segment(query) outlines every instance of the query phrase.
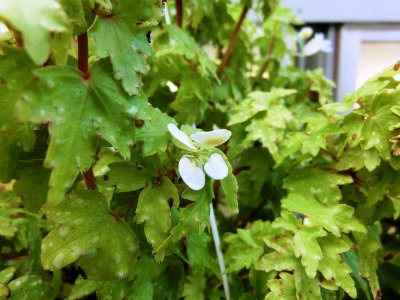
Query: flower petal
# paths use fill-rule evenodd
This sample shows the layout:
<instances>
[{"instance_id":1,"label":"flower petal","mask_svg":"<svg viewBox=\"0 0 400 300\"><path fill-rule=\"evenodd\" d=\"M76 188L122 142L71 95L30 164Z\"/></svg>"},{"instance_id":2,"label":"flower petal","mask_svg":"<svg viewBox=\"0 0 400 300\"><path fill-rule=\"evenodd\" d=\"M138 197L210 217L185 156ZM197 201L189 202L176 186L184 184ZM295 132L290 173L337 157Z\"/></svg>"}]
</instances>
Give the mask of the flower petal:
<instances>
[{"instance_id":1,"label":"flower petal","mask_svg":"<svg viewBox=\"0 0 400 300\"><path fill-rule=\"evenodd\" d=\"M320 51L327 52L331 52L332 48L331 41L325 39L323 34L321 33L317 33L319 34L315 34L314 38L313 38L308 42L305 45L303 49L302 54L304 56L309 56L314 54Z\"/></svg>"},{"instance_id":2,"label":"flower petal","mask_svg":"<svg viewBox=\"0 0 400 300\"><path fill-rule=\"evenodd\" d=\"M307 26L305 27L304 27L300 30L299 35L301 39L305 40L311 37L313 33L313 29L311 27Z\"/></svg>"},{"instance_id":3,"label":"flower petal","mask_svg":"<svg viewBox=\"0 0 400 300\"><path fill-rule=\"evenodd\" d=\"M198 132L190 135L190 138L195 141L203 145L208 146L217 146L222 144L226 142L231 136L231 131L224 129L217 129L219 130L215 130L208 132Z\"/></svg>"},{"instance_id":4,"label":"flower petal","mask_svg":"<svg viewBox=\"0 0 400 300\"><path fill-rule=\"evenodd\" d=\"M204 165L204 169L208 176L209 176L214 179L218 179L217 180L225 178L228 174L228 167L225 162L223 158L220 154L215 153L210 156L210 161L208 162Z\"/></svg>"},{"instance_id":5,"label":"flower petal","mask_svg":"<svg viewBox=\"0 0 400 300\"><path fill-rule=\"evenodd\" d=\"M205 175L201 168L195 166L188 158L184 157L182 157L179 162L179 171L180 175L183 180L191 189L195 190L199 190L203 188L205 184Z\"/></svg>"},{"instance_id":6,"label":"flower petal","mask_svg":"<svg viewBox=\"0 0 400 300\"><path fill-rule=\"evenodd\" d=\"M168 129L169 131L172 135L175 138L184 145L193 150L197 151L197 149L192 143L189 137L174 124L173 123L169 123L168 125Z\"/></svg>"}]
</instances>

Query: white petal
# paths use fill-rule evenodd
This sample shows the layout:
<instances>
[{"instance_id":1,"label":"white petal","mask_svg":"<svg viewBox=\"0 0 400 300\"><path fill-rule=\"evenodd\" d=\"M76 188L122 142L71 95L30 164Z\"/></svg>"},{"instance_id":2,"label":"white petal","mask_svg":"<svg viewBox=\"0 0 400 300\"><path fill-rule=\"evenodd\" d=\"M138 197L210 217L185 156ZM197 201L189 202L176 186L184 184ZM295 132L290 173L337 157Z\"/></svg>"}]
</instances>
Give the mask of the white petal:
<instances>
[{"instance_id":1,"label":"white petal","mask_svg":"<svg viewBox=\"0 0 400 300\"><path fill-rule=\"evenodd\" d=\"M311 27L307 26L305 27L304 27L300 30L299 35L301 39L305 40L311 37L313 33L313 29Z\"/></svg>"},{"instance_id":2,"label":"white petal","mask_svg":"<svg viewBox=\"0 0 400 300\"><path fill-rule=\"evenodd\" d=\"M217 129L219 130L215 130L208 132L198 132L190 135L190 138L195 141L203 145L208 146L217 146L222 144L226 142L231 136L231 131L224 129Z\"/></svg>"},{"instance_id":3,"label":"white petal","mask_svg":"<svg viewBox=\"0 0 400 300\"><path fill-rule=\"evenodd\" d=\"M179 171L180 175L183 180L191 189L195 190L199 190L204 187L205 183L205 175L201 168L195 166L188 158L184 157L183 156L180 160L179 165Z\"/></svg>"},{"instance_id":4,"label":"white petal","mask_svg":"<svg viewBox=\"0 0 400 300\"><path fill-rule=\"evenodd\" d=\"M314 54L320 51L327 52L333 51L332 50L331 42L329 40L325 39L323 34L319 33L314 36L315 37L308 42L307 42L303 49L302 54L302 55L307 56L313 55Z\"/></svg>"},{"instance_id":5,"label":"white petal","mask_svg":"<svg viewBox=\"0 0 400 300\"><path fill-rule=\"evenodd\" d=\"M228 174L228 167L220 154L215 153L210 156L210 161L205 164L204 167L205 172L212 178L217 180L225 178Z\"/></svg>"},{"instance_id":6,"label":"white petal","mask_svg":"<svg viewBox=\"0 0 400 300\"><path fill-rule=\"evenodd\" d=\"M168 124L168 129L172 135L174 137L183 144L191 149L198 151L197 150L197 149L192 143L188 136L182 131L178 129L178 128L175 124L171 123Z\"/></svg>"}]
</instances>

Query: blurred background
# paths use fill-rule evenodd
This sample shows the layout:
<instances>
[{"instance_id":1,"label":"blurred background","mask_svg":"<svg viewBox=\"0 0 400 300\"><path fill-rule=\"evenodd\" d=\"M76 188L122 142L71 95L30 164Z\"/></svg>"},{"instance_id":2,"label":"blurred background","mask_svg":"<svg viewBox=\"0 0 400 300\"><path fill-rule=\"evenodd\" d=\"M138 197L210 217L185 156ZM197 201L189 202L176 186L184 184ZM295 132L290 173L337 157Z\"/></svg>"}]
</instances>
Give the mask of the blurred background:
<instances>
[{"instance_id":1,"label":"blurred background","mask_svg":"<svg viewBox=\"0 0 400 300\"><path fill-rule=\"evenodd\" d=\"M324 69L326 76L336 82L335 99L340 101L348 93L361 86L363 82L378 72L400 60L400 2L396 0L303 0L281 0L282 6L291 8L296 15L316 32L323 32L332 44L333 51L329 53L320 52L312 56L301 58L299 64L303 69L313 69L317 67Z\"/></svg>"}]
</instances>

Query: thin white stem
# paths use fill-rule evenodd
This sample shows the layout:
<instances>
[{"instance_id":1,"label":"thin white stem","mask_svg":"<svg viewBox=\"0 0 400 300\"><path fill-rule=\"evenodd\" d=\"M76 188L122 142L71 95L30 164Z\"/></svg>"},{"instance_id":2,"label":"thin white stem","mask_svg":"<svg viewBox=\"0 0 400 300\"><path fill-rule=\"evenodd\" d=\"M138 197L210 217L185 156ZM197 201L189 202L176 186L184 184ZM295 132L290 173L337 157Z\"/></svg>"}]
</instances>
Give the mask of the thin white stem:
<instances>
[{"instance_id":1,"label":"thin white stem","mask_svg":"<svg viewBox=\"0 0 400 300\"><path fill-rule=\"evenodd\" d=\"M167 2L164 2L164 11L165 21L167 25L171 25L171 21L168 8Z\"/></svg>"},{"instance_id":2,"label":"thin white stem","mask_svg":"<svg viewBox=\"0 0 400 300\"><path fill-rule=\"evenodd\" d=\"M220 271L222 278L225 295L225 298L228 300L230 299L230 293L227 276L225 272L225 265L223 256L222 252L220 248L220 239L217 226L216 219L212 203L210 203L210 217L211 229L215 247Z\"/></svg>"}]
</instances>

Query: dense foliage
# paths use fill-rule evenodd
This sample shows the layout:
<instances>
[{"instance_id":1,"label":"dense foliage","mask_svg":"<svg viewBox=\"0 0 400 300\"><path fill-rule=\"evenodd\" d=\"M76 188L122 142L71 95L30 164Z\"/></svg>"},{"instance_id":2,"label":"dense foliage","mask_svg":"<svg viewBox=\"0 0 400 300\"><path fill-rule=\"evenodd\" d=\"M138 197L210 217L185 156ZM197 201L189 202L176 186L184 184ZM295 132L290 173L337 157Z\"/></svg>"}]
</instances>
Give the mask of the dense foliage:
<instances>
[{"instance_id":1,"label":"dense foliage","mask_svg":"<svg viewBox=\"0 0 400 300\"><path fill-rule=\"evenodd\" d=\"M301 71L295 64L306 41L294 28L302 23L276 1L177 1L169 4L169 14L164 16L164 0L1 0L0 20L7 27L0 36L0 298L18 299L78 299L88 297L103 299L224 299L228 297L219 268L210 228L210 203L214 207L222 242L231 299L374 299L399 297L400 289L397 280L400 269L398 219L400 212L400 113L399 64L389 67L341 102L332 103L332 83L318 70ZM227 128L233 133L227 143L202 143L192 137L218 128ZM184 175L184 162L205 178L194 190ZM227 170L223 176L211 168L213 164Z\"/></svg>"}]
</instances>

